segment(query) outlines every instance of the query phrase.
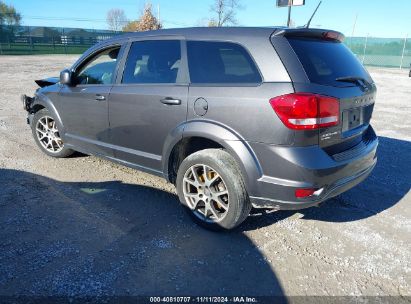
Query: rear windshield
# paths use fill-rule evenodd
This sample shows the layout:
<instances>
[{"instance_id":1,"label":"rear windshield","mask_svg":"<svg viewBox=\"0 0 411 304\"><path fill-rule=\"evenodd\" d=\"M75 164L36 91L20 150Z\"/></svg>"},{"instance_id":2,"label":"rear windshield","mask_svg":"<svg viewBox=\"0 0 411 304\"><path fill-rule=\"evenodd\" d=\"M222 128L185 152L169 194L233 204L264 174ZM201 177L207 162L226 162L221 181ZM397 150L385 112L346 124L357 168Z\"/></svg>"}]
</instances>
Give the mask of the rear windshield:
<instances>
[{"instance_id":1,"label":"rear windshield","mask_svg":"<svg viewBox=\"0 0 411 304\"><path fill-rule=\"evenodd\" d=\"M327 85L340 86L352 86L349 83L336 81L337 78L346 77L361 77L372 83L372 80L368 73L356 57L343 43L305 38L288 38L290 44L297 55L305 70L310 81L314 83Z\"/></svg>"}]
</instances>

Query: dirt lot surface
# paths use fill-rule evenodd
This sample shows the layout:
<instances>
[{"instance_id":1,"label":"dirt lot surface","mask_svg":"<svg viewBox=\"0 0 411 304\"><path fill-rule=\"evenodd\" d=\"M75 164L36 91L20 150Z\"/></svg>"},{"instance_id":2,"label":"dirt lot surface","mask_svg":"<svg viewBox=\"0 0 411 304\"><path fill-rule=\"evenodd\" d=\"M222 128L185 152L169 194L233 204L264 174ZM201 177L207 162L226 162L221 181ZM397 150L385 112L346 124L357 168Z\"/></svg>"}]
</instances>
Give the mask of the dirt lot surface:
<instances>
[{"instance_id":1,"label":"dirt lot surface","mask_svg":"<svg viewBox=\"0 0 411 304\"><path fill-rule=\"evenodd\" d=\"M33 141L19 97L23 93L32 94L36 87L33 79L57 75L62 68L72 65L76 56L38 56L16 57L0 57L0 295L52 295L71 296L152 295L244 295L397 296L396 301L410 301L403 296L411 296L411 193L411 80L406 71L370 69L379 89L373 123L380 138L379 163L371 176L357 187L317 208L295 212L255 213L236 232L219 234L206 231L196 226L179 206L173 187L161 179L93 157L79 155L66 159L53 159L42 154Z\"/></svg>"}]
</instances>

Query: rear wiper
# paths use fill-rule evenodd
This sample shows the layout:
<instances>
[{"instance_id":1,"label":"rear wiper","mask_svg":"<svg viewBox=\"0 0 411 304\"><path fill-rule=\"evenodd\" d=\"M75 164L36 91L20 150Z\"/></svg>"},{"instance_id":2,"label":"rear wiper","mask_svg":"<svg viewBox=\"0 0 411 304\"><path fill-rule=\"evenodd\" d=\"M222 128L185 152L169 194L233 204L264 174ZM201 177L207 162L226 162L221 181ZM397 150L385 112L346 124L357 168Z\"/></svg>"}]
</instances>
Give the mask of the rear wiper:
<instances>
[{"instance_id":1,"label":"rear wiper","mask_svg":"<svg viewBox=\"0 0 411 304\"><path fill-rule=\"evenodd\" d=\"M347 82L351 83L358 84L362 87L368 90L372 87L372 84L364 78L363 77L351 76L345 76L347 77L342 77L336 78L336 81L343 82Z\"/></svg>"},{"instance_id":2,"label":"rear wiper","mask_svg":"<svg viewBox=\"0 0 411 304\"><path fill-rule=\"evenodd\" d=\"M361 82L367 85L370 85L370 82L366 80L366 79L362 77L352 76L345 76L347 77L342 77L336 78L336 81L344 82L359 83L361 84Z\"/></svg>"}]
</instances>

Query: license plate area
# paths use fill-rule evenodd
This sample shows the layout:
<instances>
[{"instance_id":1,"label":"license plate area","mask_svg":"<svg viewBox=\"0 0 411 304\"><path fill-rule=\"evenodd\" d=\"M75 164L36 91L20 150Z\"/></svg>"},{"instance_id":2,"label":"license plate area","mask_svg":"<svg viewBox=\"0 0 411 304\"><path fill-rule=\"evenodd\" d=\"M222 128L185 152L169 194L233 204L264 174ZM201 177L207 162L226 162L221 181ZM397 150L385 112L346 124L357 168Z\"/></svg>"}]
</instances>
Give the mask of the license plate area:
<instances>
[{"instance_id":1,"label":"license plate area","mask_svg":"<svg viewBox=\"0 0 411 304\"><path fill-rule=\"evenodd\" d=\"M343 132L351 130L356 128L362 125L364 121L363 116L363 109L364 108L360 107L358 108L348 109L343 111L342 116L342 130Z\"/></svg>"}]
</instances>

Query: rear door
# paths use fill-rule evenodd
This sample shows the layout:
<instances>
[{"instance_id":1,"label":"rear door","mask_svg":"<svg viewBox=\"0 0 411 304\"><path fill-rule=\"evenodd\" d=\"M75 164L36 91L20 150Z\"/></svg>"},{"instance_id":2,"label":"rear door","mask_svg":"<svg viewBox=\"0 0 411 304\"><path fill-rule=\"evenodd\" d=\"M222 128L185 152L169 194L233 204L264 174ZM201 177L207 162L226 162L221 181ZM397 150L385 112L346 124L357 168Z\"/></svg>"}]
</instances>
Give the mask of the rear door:
<instances>
[{"instance_id":1,"label":"rear door","mask_svg":"<svg viewBox=\"0 0 411 304\"><path fill-rule=\"evenodd\" d=\"M195 120L200 119L204 122L216 124L235 131L239 136L247 141L273 143L290 144L292 140L292 132L271 132L277 128L277 121L272 118L272 111L269 107L269 97L277 94L282 95L293 91L292 85L285 83L263 83L263 79L253 58L246 48L241 44L230 41L206 41L192 40L187 42L187 51L190 80L188 120Z\"/></svg>"},{"instance_id":2,"label":"rear door","mask_svg":"<svg viewBox=\"0 0 411 304\"><path fill-rule=\"evenodd\" d=\"M109 108L110 134L110 141L117 159L137 165L148 170L159 173L161 169L161 159L163 147L167 136L180 124L186 120L187 108L188 85L185 76L186 72L185 68L184 45L183 40L175 37L138 40L130 42L127 58L123 64L123 73L111 90Z\"/></svg>"},{"instance_id":3,"label":"rear door","mask_svg":"<svg viewBox=\"0 0 411 304\"><path fill-rule=\"evenodd\" d=\"M306 32L296 32L285 35L288 43L298 60L298 65L287 55L283 54L284 61L294 82L295 91L314 93L338 98L340 102L340 123L336 126L319 129L318 144L324 148L333 146L339 149L347 149L361 141L361 136L368 128L373 110L376 92L376 87L370 75L351 51L341 41L341 34L330 31L325 32L306 30ZM280 46L279 53L284 52L284 48ZM302 72L297 71L299 64ZM301 76L296 74L304 74L305 78ZM273 40L275 46L276 36ZM295 138L298 139L298 133Z\"/></svg>"}]
</instances>

